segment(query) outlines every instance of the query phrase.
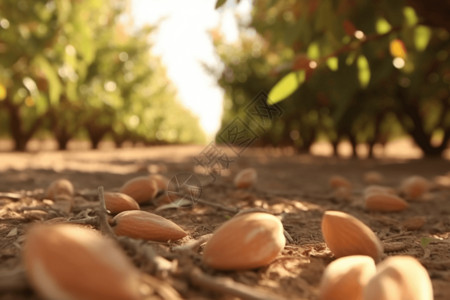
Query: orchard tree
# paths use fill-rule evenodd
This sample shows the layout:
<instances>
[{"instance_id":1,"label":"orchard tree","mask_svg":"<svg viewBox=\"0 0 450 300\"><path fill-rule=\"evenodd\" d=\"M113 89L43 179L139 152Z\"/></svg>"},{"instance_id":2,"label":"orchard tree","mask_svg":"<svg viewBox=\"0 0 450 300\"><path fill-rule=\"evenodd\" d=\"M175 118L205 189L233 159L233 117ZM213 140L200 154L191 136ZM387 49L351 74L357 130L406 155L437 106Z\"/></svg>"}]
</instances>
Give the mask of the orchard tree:
<instances>
[{"instance_id":1,"label":"orchard tree","mask_svg":"<svg viewBox=\"0 0 450 300\"><path fill-rule=\"evenodd\" d=\"M303 107L312 100L312 109L316 111L318 122L317 134L326 136L335 145L344 138L350 140L356 156L356 144L363 142L372 147L376 143L384 143L390 133L385 130L387 122L397 129L399 123L426 155L440 155L448 143L450 133L449 88L449 65L448 58L449 44L448 21L430 22L430 12L423 12L416 4L417 12L405 1L336 1L328 0L278 1L262 0L254 2L251 23L243 26L245 31L252 30L264 42L268 64L276 60L278 65L265 75L275 77L278 82L269 92L269 101L273 104L290 97L297 105L290 112L296 111L297 118L303 120L308 108ZM225 77L233 65L225 62L225 69L220 78ZM305 132L305 126L297 122L299 133ZM236 85L231 83L228 90L234 90ZM449 4L435 3L440 8ZM242 89L242 83L237 87Z\"/></svg>"}]
</instances>

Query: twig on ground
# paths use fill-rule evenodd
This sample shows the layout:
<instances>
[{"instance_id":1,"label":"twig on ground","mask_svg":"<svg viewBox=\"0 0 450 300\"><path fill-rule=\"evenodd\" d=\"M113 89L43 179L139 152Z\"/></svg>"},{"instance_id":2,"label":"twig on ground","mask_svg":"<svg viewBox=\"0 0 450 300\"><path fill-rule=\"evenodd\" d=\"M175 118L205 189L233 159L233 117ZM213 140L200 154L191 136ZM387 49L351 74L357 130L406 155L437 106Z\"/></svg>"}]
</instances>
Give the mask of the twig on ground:
<instances>
[{"instance_id":1,"label":"twig on ground","mask_svg":"<svg viewBox=\"0 0 450 300\"><path fill-rule=\"evenodd\" d=\"M197 198L199 199L195 199L195 202L197 202L201 204L217 208L233 213L238 213L240 209L227 207L217 203L211 202L203 199Z\"/></svg>"},{"instance_id":2,"label":"twig on ground","mask_svg":"<svg viewBox=\"0 0 450 300\"><path fill-rule=\"evenodd\" d=\"M182 245L173 247L172 250L173 251L177 252L194 251L198 249L203 243L205 243L211 238L212 234L206 234L196 239L198 240L192 240Z\"/></svg>"},{"instance_id":3,"label":"twig on ground","mask_svg":"<svg viewBox=\"0 0 450 300\"><path fill-rule=\"evenodd\" d=\"M196 268L188 273L188 277L193 284L206 289L220 293L234 296L239 298L251 300L279 300L284 299L272 294L269 292L263 291L255 287L250 287L240 283L234 281L230 278L219 278L204 274L200 269Z\"/></svg>"},{"instance_id":4,"label":"twig on ground","mask_svg":"<svg viewBox=\"0 0 450 300\"><path fill-rule=\"evenodd\" d=\"M0 198L5 198L13 200L19 200L24 197L22 194L16 193L0 192Z\"/></svg>"},{"instance_id":5,"label":"twig on ground","mask_svg":"<svg viewBox=\"0 0 450 300\"><path fill-rule=\"evenodd\" d=\"M97 211L100 227L101 232L106 235L113 238L114 239L116 239L116 236L114 232L110 226L107 218L108 212L106 208L106 206L104 196L104 190L103 186L99 186L98 189L98 195L100 202L100 206L98 210Z\"/></svg>"}]
</instances>

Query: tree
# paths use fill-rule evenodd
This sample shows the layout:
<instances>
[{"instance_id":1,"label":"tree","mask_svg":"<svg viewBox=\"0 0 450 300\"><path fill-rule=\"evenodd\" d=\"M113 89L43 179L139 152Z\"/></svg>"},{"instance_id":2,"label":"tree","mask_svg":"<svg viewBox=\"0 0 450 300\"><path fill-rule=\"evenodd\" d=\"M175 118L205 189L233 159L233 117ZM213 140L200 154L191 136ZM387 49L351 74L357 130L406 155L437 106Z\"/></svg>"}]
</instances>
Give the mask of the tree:
<instances>
[{"instance_id":1,"label":"tree","mask_svg":"<svg viewBox=\"0 0 450 300\"><path fill-rule=\"evenodd\" d=\"M266 72L266 76L274 78L279 82L270 88L269 101L273 103L289 98L297 104L290 111L294 116L289 118L304 120L309 108L317 113L316 136L325 135L335 145L344 138L350 140L356 156L356 145L361 142L368 143L371 149L378 141L382 142L387 138L384 123L389 122L395 126L400 123L405 131L411 136L426 155L440 155L448 144L450 128L447 120L450 118L448 81L449 63L443 58L448 51L448 31L443 28L430 27L418 16L413 8L403 1L340 1L324 0L281 1L262 0L254 2L251 22L243 27L244 31L253 31L263 42L266 61L276 61L277 66ZM307 125L297 122L299 134L311 132ZM235 89L245 89L245 84L230 83L227 93ZM225 69L221 76L223 79L233 66L225 60ZM433 86L425 87L420 82L433 81ZM436 146L436 135L444 131ZM440 52L442 57L436 56Z\"/></svg>"}]
</instances>

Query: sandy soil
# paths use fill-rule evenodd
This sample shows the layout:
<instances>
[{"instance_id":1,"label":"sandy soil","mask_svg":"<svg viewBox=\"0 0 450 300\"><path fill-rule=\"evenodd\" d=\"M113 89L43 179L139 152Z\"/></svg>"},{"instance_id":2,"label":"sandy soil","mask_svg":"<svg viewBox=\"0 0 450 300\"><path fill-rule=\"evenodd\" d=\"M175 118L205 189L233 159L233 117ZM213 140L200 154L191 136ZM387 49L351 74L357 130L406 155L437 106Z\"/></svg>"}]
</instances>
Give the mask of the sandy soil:
<instances>
[{"instance_id":1,"label":"sandy soil","mask_svg":"<svg viewBox=\"0 0 450 300\"><path fill-rule=\"evenodd\" d=\"M161 277L187 299L236 299L197 285L189 277L187 270L198 267L203 274L217 278L226 277L267 294L275 294L282 299L317 299L319 285L323 270L334 258L324 242L320 228L322 213L327 210L340 210L357 217L371 228L381 240L385 248L383 257L402 254L414 256L426 267L432 281L436 300L448 299L450 292L450 187L444 180L449 180L450 162L445 160L386 158L379 160L356 160L304 155L297 155L288 150L272 149L254 149L245 151L239 156L232 152L225 152L230 161L228 170L223 170L215 182L207 185L204 177L196 173L202 184L201 199L221 205L224 209L198 203L191 207L161 210L157 213L174 221L189 233L188 237L177 243L157 245L157 252L171 262L177 262L175 273L161 274L151 269L146 269L145 257L128 252L134 263L144 271ZM23 196L16 199L5 194L0 199L0 277L4 282L0 287L0 299L39 299L23 277L20 256L26 230L32 223L47 221L58 216L53 212L44 210L28 210L32 207L42 206L42 193L49 183L58 178L66 178L73 182L77 193L76 201L80 206L64 218L74 220L83 216L83 205L97 203L94 194L99 185L110 191L117 190L127 179L152 173L159 173L171 178L178 174L200 172L193 159L202 156L204 148L197 146L163 147L115 150L17 153L0 153L0 193L18 193ZM292 238L281 254L270 266L249 271L231 272L216 271L201 264L202 247L188 255L171 252L171 247L182 244L212 232L224 222L233 216L233 209L263 208L282 218L284 228ZM421 201L411 202L407 210L396 213L381 213L369 212L363 207L362 190L368 185L364 181L364 175L369 171L377 171L383 175L382 185L397 188L404 179L412 175L420 175L434 182L436 176L440 176L440 185L435 184ZM234 176L240 169L252 167L258 171L258 182L254 188L247 190L238 190L231 184ZM351 180L353 188L350 197L337 197L329 186L329 178L337 173ZM401 225L404 221L417 216L425 217L426 223L418 230L407 230ZM156 205L143 206L144 210L155 211Z\"/></svg>"}]
</instances>

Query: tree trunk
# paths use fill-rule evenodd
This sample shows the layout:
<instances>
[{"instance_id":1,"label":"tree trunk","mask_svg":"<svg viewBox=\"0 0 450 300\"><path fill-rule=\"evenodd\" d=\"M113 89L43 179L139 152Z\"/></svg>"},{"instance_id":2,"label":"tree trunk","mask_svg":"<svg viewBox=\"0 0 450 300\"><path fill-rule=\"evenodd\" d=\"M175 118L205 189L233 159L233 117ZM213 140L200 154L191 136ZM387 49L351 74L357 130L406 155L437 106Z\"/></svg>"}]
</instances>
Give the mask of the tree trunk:
<instances>
[{"instance_id":1,"label":"tree trunk","mask_svg":"<svg viewBox=\"0 0 450 300\"><path fill-rule=\"evenodd\" d=\"M442 141L440 145L436 146L432 145L431 140L432 136L432 132L428 134L425 130L423 117L421 116L418 101L417 99L408 99L406 92L403 88L399 87L397 89L397 95L402 105L402 112L397 112L397 114L400 119L405 115L411 119L414 125L410 128L405 128L419 148L423 151L424 155L428 157L437 157L442 155L443 151L447 148L450 138L450 134L449 130L444 130L445 133ZM445 109L443 109L441 117L445 118L448 111L448 106L445 106ZM403 124L405 122L400 122Z\"/></svg>"}]
</instances>

